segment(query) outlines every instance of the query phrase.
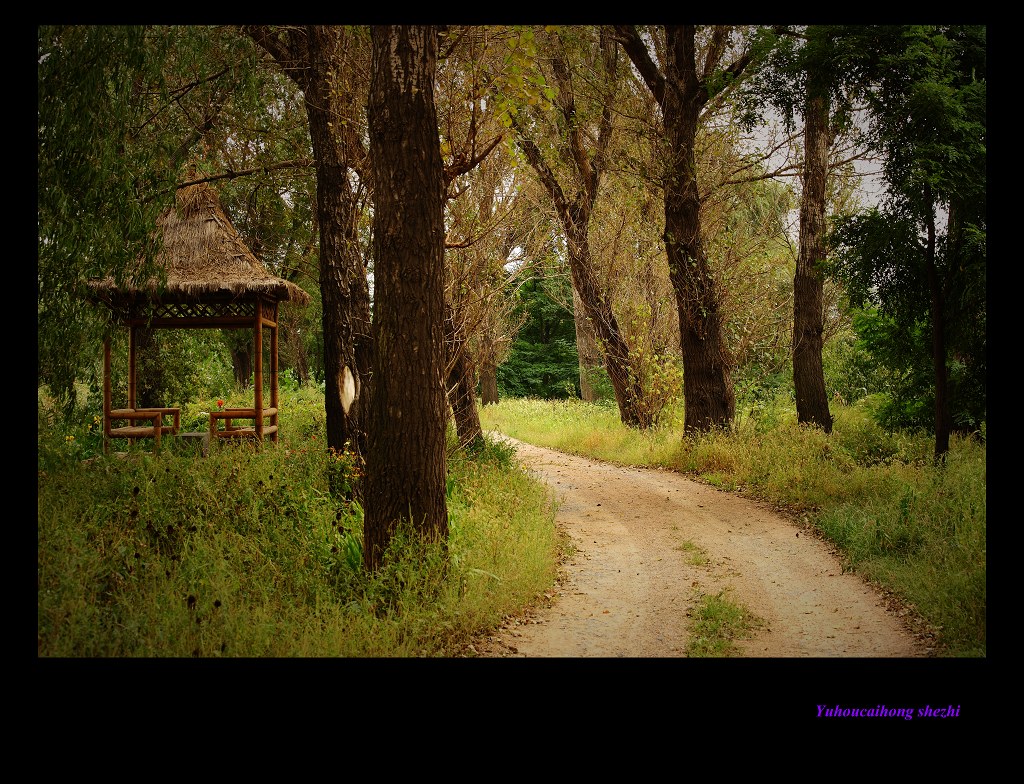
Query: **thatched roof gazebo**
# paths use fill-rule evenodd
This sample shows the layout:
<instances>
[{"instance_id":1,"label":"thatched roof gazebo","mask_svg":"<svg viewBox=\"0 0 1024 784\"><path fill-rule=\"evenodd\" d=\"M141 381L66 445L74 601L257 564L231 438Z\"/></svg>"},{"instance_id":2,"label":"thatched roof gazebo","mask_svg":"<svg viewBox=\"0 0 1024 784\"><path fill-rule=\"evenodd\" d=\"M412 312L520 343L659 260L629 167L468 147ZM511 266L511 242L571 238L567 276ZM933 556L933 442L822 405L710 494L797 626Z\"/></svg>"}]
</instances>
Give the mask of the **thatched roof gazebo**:
<instances>
[{"instance_id":1,"label":"thatched roof gazebo","mask_svg":"<svg viewBox=\"0 0 1024 784\"><path fill-rule=\"evenodd\" d=\"M153 437L158 448L161 433L177 433L179 417L178 409L136 409L136 370L137 330L141 328L181 328L254 329L254 406L250 409L230 409L210 414L209 438L269 437L277 441L278 377L278 303L287 300L306 306L312 298L297 285L273 275L247 247L225 213L214 188L204 183L178 189L175 207L166 209L156 223L163 241L155 262L166 271L166 284L161 290L156 279L137 287L119 287L112 277L88 282L92 299L111 308L116 322L129 328L129 361L128 404L126 409L111 409L110 366L110 339L104 342L104 439ZM270 406L265 408L263 398L263 329L270 329ZM236 419L253 420L253 427L234 427ZM112 428L112 421L129 420L131 426ZM163 416L174 416L174 425L164 425ZM222 420L225 428L217 429Z\"/></svg>"}]
</instances>

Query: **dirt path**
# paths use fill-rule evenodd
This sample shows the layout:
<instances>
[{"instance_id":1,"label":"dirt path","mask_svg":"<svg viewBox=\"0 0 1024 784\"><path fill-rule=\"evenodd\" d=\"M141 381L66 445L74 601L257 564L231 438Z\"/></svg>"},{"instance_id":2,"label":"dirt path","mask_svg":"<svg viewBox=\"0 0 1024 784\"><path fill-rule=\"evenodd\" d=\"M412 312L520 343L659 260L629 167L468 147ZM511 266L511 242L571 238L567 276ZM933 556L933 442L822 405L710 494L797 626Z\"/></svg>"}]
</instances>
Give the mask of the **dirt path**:
<instances>
[{"instance_id":1,"label":"dirt path","mask_svg":"<svg viewBox=\"0 0 1024 784\"><path fill-rule=\"evenodd\" d=\"M766 506L698 483L672 472L619 467L514 441L520 461L553 488L560 502L556 521L571 538L577 551L562 568L564 573L548 604L523 618L509 618L499 632L475 643L476 655L484 657L686 657L690 611L701 594L725 594L765 621L751 639L737 642L743 657L912 657L928 655L925 648L886 598L852 573L843 574L840 562L828 545Z\"/></svg>"}]
</instances>

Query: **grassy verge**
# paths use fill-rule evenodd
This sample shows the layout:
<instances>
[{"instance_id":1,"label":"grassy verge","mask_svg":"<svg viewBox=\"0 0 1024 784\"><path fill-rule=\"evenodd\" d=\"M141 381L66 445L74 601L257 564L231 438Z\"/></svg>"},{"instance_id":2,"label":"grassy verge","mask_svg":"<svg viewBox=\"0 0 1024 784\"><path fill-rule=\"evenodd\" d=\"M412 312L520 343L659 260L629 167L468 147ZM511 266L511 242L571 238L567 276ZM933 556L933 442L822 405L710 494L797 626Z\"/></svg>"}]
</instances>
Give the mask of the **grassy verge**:
<instances>
[{"instance_id":1,"label":"grassy verge","mask_svg":"<svg viewBox=\"0 0 1024 784\"><path fill-rule=\"evenodd\" d=\"M623 427L613 406L588 404L577 400L549 401L510 399L481 410L483 425L524 441L626 465L655 466L683 472L712 485L773 503L817 527L841 549L848 567L889 589L915 608L935 632L944 656L986 656L986 449L982 441L953 437L946 465L938 468L931 462L933 439L926 434L886 433L872 423L867 407L871 401L853 407L833 406L835 421L832 436L797 424L794 410L786 402L763 408L754 416L739 416L734 431L684 439L680 418L667 417L668 423L645 433Z\"/></svg>"},{"instance_id":2,"label":"grassy verge","mask_svg":"<svg viewBox=\"0 0 1024 784\"><path fill-rule=\"evenodd\" d=\"M447 550L421 545L400 531L380 573L369 576L362 568L362 514L358 504L339 502L328 492L329 480L354 470L346 456L328 455L324 449L322 398L306 390L282 398L282 442L258 450L249 445L222 446L203 459L192 449L167 447L158 457L135 450L126 458L98 455L96 431L89 416L71 433L56 429L41 405L38 447L38 587L37 652L40 657L430 657L457 655L477 632L493 627L551 585L555 575L556 534L549 500L543 488L516 466L510 448L492 442L472 458L454 452L449 459L448 494L450 533ZM201 404L183 415L200 417Z\"/></svg>"}]
</instances>

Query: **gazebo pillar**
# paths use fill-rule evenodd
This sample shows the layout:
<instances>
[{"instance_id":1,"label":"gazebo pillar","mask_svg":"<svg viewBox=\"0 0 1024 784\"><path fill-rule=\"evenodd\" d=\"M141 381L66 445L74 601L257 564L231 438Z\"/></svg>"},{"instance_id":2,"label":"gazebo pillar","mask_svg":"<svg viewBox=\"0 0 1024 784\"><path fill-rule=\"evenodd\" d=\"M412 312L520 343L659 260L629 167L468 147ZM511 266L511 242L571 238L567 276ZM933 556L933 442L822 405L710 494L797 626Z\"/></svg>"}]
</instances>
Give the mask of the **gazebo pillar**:
<instances>
[{"instance_id":1,"label":"gazebo pillar","mask_svg":"<svg viewBox=\"0 0 1024 784\"><path fill-rule=\"evenodd\" d=\"M254 375L255 409L255 429L259 439L262 440L263 426L263 375L262 370L263 348L262 330L263 326L262 299L257 297L254 330L254 358L255 362Z\"/></svg>"},{"instance_id":2,"label":"gazebo pillar","mask_svg":"<svg viewBox=\"0 0 1024 784\"><path fill-rule=\"evenodd\" d=\"M104 454L108 453L109 449L109 440L107 435L111 429L111 422L110 415L112 398L111 379L111 339L109 335L104 337L103 348L104 346L103 364L103 442Z\"/></svg>"},{"instance_id":3,"label":"gazebo pillar","mask_svg":"<svg viewBox=\"0 0 1024 784\"><path fill-rule=\"evenodd\" d=\"M275 411L279 408L278 365L278 302L273 302L273 323L271 327L271 354L270 363L271 385L271 406ZM275 443L278 439L279 429L270 436ZM280 420L279 416L275 413L273 420L273 424L279 424Z\"/></svg>"}]
</instances>

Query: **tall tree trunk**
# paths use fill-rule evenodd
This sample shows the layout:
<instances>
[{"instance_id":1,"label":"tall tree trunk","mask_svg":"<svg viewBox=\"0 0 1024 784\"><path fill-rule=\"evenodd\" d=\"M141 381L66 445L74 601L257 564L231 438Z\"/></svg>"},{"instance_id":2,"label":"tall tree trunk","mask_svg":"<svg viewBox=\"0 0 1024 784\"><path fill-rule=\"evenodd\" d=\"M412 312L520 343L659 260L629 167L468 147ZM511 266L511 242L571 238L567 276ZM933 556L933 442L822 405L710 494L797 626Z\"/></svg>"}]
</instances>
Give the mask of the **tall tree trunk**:
<instances>
[{"instance_id":1,"label":"tall tree trunk","mask_svg":"<svg viewBox=\"0 0 1024 784\"><path fill-rule=\"evenodd\" d=\"M662 73L634 25L618 25L615 34L661 107L670 164L665 181L665 240L671 280L679 314L680 340L684 369L684 432L700 432L731 425L735 410L735 396L731 376L732 360L724 342L720 295L711 271L701 233L700 200L697 179L695 144L701 113L709 101L708 82L724 72L734 79L740 76L751 60L750 52L739 57L727 69L720 69L720 61L727 49L729 28L717 25L712 29L700 74L697 69L695 25L665 26L665 65Z\"/></svg>"},{"instance_id":2,"label":"tall tree trunk","mask_svg":"<svg viewBox=\"0 0 1024 784\"><path fill-rule=\"evenodd\" d=\"M347 449L365 457L367 444L365 423L368 383L372 362L372 347L370 331L370 303L366 271L357 240L357 197L351 181L349 163L358 153L337 126L354 116L353 96L337 84L337 74L343 64L344 28L337 26L312 26L307 30L309 53L308 83L304 92L317 173L317 207L320 232L320 284L323 304L322 323L324 346L325 396L327 446L338 451ZM356 395L347 407L344 396L346 373L351 379Z\"/></svg>"},{"instance_id":3,"label":"tall tree trunk","mask_svg":"<svg viewBox=\"0 0 1024 784\"><path fill-rule=\"evenodd\" d=\"M452 411L459 447L465 450L474 449L482 443L482 429L476 404L475 366L467 349L466 342L460 329L456 324L454 310L450 303L445 301L445 329L446 363L448 368L447 383L447 396Z\"/></svg>"},{"instance_id":4,"label":"tall tree trunk","mask_svg":"<svg viewBox=\"0 0 1024 784\"><path fill-rule=\"evenodd\" d=\"M601 353L596 341L593 325L586 316L585 309L577 291L573 286L573 307L578 358L581 399L588 402L595 402L596 396L591 377L592 370L601 366Z\"/></svg>"},{"instance_id":5,"label":"tall tree trunk","mask_svg":"<svg viewBox=\"0 0 1024 784\"><path fill-rule=\"evenodd\" d=\"M930 308L932 343L932 351L935 385L935 439L934 458L936 462L943 462L949 449L949 439L952 426L952 419L948 391L948 374L945 335L945 300L942 286L935 259L936 250L934 202L930 186L925 184L925 200L928 207L926 260L927 274L930 296Z\"/></svg>"},{"instance_id":6,"label":"tall tree trunk","mask_svg":"<svg viewBox=\"0 0 1024 784\"><path fill-rule=\"evenodd\" d=\"M367 273L357 241L358 204L351 178L354 164L366 158L359 137L358 106L353 91L340 82L347 72L345 56L354 48L353 37L343 25L275 28L251 24L241 29L275 58L285 74L303 90L317 175L317 216L320 234L319 275L323 308L322 323L324 346L325 401L327 448L355 451L357 459L365 459L367 444L365 423L373 358ZM347 408L344 394L346 373L351 377L356 395ZM362 488L352 488L358 497Z\"/></svg>"},{"instance_id":7,"label":"tall tree trunk","mask_svg":"<svg viewBox=\"0 0 1024 784\"><path fill-rule=\"evenodd\" d=\"M623 424L636 428L649 428L653 423L653 419L644 403L641 387L632 367L629 350L609 303L601 291L594 271L585 228L580 228L586 222L575 220L571 214L565 222L569 261L573 287L578 293L586 315L593 326L597 337L604 350L605 365L612 385Z\"/></svg>"},{"instance_id":8,"label":"tall tree trunk","mask_svg":"<svg viewBox=\"0 0 1024 784\"><path fill-rule=\"evenodd\" d=\"M706 100L706 86L696 77L695 54L695 27L666 27L667 63L666 81L670 86L664 90L663 118L671 156L671 171L665 183L665 239L671 281L677 302L684 373L684 433L702 432L731 425L735 410L735 398L731 376L731 360L724 342L720 295L709 264L701 232L700 201L697 178L695 146L700 110Z\"/></svg>"},{"instance_id":9,"label":"tall tree trunk","mask_svg":"<svg viewBox=\"0 0 1024 784\"><path fill-rule=\"evenodd\" d=\"M496 366L489 362L485 362L480 369L481 405L497 404L499 401L499 395L496 374Z\"/></svg>"},{"instance_id":10,"label":"tall tree trunk","mask_svg":"<svg viewBox=\"0 0 1024 784\"><path fill-rule=\"evenodd\" d=\"M665 189L665 239L671 281L676 300L680 329L680 341L684 372L684 433L694 433L729 426L734 415L735 399L730 372L730 360L724 343L719 297L700 234L699 199L694 167L693 142L695 127L689 122L678 122L675 134L690 141L673 141L673 149L685 160L676 162L677 178L671 178Z\"/></svg>"},{"instance_id":11,"label":"tall tree trunk","mask_svg":"<svg viewBox=\"0 0 1024 784\"><path fill-rule=\"evenodd\" d=\"M480 446L483 440L481 424L476 404L475 386L475 370L469 354L464 347L456 353L448 377L448 394L453 414L459 446L465 450L471 450Z\"/></svg>"},{"instance_id":12,"label":"tall tree trunk","mask_svg":"<svg viewBox=\"0 0 1024 784\"><path fill-rule=\"evenodd\" d=\"M830 143L828 97L815 89L814 75L809 75L808 95L805 106L804 151L805 155L800 215L800 239L794 282L793 373L798 422L819 426L827 433L831 433L833 421L829 409L822 362L823 330L823 280L819 266L825 257L826 186Z\"/></svg>"},{"instance_id":13,"label":"tall tree trunk","mask_svg":"<svg viewBox=\"0 0 1024 784\"><path fill-rule=\"evenodd\" d=\"M375 200L374 225L375 293L373 331L377 359L370 405L365 487L364 558L367 570L377 570L399 523L404 520L424 539L446 542L448 531L446 500L446 404L444 384L444 183L434 96L434 83L437 60L437 30L431 26L373 26L372 34L373 61L368 111Z\"/></svg>"}]
</instances>

